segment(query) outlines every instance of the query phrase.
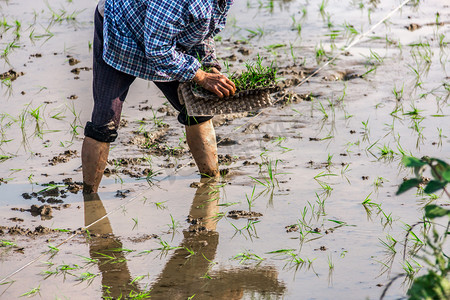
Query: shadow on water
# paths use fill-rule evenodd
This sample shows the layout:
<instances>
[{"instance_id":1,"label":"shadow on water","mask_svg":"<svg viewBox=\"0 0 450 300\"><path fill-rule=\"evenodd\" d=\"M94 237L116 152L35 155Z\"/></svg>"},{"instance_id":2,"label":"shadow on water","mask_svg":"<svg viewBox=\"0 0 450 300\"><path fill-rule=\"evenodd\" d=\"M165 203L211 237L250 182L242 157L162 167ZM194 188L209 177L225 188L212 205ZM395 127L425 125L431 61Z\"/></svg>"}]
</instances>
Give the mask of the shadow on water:
<instances>
[{"instance_id":1,"label":"shadow on water","mask_svg":"<svg viewBox=\"0 0 450 300\"><path fill-rule=\"evenodd\" d=\"M191 225L183 233L185 238L170 258L156 280L152 285L148 297L155 299L187 299L195 295L195 299L242 299L245 294L256 294L261 296L276 297L282 297L286 289L284 284L278 280L278 273L275 267L269 266L223 269L212 271L213 264L219 244L219 234L216 230L217 222L215 218L219 212L218 199L218 191L216 187L216 182L209 179L203 179L196 191L190 210L189 219ZM114 236L108 217L91 226L92 237L89 252L92 259L97 261L101 273L103 294L114 299L130 295L144 294L148 291L141 291L137 283L132 280L123 251L117 251L123 247L120 239ZM98 194L86 194L84 199L85 225L91 224L106 215L106 211ZM186 248L194 252L191 256Z\"/></svg>"}]
</instances>

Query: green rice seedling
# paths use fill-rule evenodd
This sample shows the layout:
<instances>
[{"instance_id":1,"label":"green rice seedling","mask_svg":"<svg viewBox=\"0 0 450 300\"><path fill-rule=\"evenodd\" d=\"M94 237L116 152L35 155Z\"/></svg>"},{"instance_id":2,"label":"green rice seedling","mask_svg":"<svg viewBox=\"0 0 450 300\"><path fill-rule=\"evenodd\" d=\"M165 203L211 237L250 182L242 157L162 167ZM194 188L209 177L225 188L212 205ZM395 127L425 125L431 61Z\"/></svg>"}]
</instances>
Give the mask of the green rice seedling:
<instances>
[{"instance_id":1,"label":"green rice seedling","mask_svg":"<svg viewBox=\"0 0 450 300\"><path fill-rule=\"evenodd\" d=\"M363 136L362 140L365 141L369 142L370 129L369 128L369 119L365 120L367 121L363 121L360 123L364 126L362 128L363 132Z\"/></svg>"},{"instance_id":2,"label":"green rice seedling","mask_svg":"<svg viewBox=\"0 0 450 300\"><path fill-rule=\"evenodd\" d=\"M443 131L442 128L437 128L438 134L438 138L439 140L437 144L440 148L442 146L443 138L447 138L447 136L445 135L443 135Z\"/></svg>"},{"instance_id":3,"label":"green rice seedling","mask_svg":"<svg viewBox=\"0 0 450 300\"><path fill-rule=\"evenodd\" d=\"M0 247L16 247L17 245L13 242L6 240L0 240Z\"/></svg>"},{"instance_id":4,"label":"green rice seedling","mask_svg":"<svg viewBox=\"0 0 450 300\"><path fill-rule=\"evenodd\" d=\"M35 122L35 135L42 139L43 137L43 131L41 123L43 121L43 117L40 115L43 115L43 111L41 114L41 109L43 105L41 105L37 107L37 108L29 110L29 113Z\"/></svg>"},{"instance_id":5,"label":"green rice seedling","mask_svg":"<svg viewBox=\"0 0 450 300\"><path fill-rule=\"evenodd\" d=\"M240 74L233 73L229 78L236 86L236 93L242 91L269 87L273 86L276 80L276 70L273 66L273 64L269 66L262 66L262 58L258 55L255 62L248 62L244 64L247 69ZM208 94L209 92L205 90L201 87L195 84L194 84L192 89Z\"/></svg>"},{"instance_id":6,"label":"green rice seedling","mask_svg":"<svg viewBox=\"0 0 450 300\"><path fill-rule=\"evenodd\" d=\"M347 44L350 44L359 33L354 27L353 25L346 22L344 22L344 24L342 26L344 30L344 37L348 38L347 39Z\"/></svg>"},{"instance_id":7,"label":"green rice seedling","mask_svg":"<svg viewBox=\"0 0 450 300\"><path fill-rule=\"evenodd\" d=\"M392 213L387 214L381 207L381 204L379 210L380 211L383 216L382 216L380 221L384 228L389 225L390 226L391 226L393 221L392 214Z\"/></svg>"},{"instance_id":8,"label":"green rice seedling","mask_svg":"<svg viewBox=\"0 0 450 300\"><path fill-rule=\"evenodd\" d=\"M217 263L218 262L215 262L211 260L210 260L202 253L203 258L209 263L208 268L207 270L203 276L200 277L203 279L212 279L212 278L209 274L209 273L212 269Z\"/></svg>"},{"instance_id":9,"label":"green rice seedling","mask_svg":"<svg viewBox=\"0 0 450 300\"><path fill-rule=\"evenodd\" d=\"M61 250L60 249L50 244L46 246L51 250L49 251L53 253L57 253Z\"/></svg>"},{"instance_id":10,"label":"green rice seedling","mask_svg":"<svg viewBox=\"0 0 450 300\"><path fill-rule=\"evenodd\" d=\"M327 173L324 171L321 172L312 178L314 178L317 182L317 179L323 177L338 176L337 174L331 173Z\"/></svg>"},{"instance_id":11,"label":"green rice seedling","mask_svg":"<svg viewBox=\"0 0 450 300\"><path fill-rule=\"evenodd\" d=\"M160 210L167 209L167 207L164 203L168 202L167 201L164 201L160 202L156 202L154 203L157 209L162 209Z\"/></svg>"},{"instance_id":12,"label":"green rice seedling","mask_svg":"<svg viewBox=\"0 0 450 300\"><path fill-rule=\"evenodd\" d=\"M11 158L12 158L12 156L6 155L0 155L0 162L3 162Z\"/></svg>"},{"instance_id":13,"label":"green rice seedling","mask_svg":"<svg viewBox=\"0 0 450 300\"><path fill-rule=\"evenodd\" d=\"M334 25L331 19L331 15L328 13L326 14L327 20L327 25L328 29L330 29L334 27Z\"/></svg>"},{"instance_id":14,"label":"green rice seedling","mask_svg":"<svg viewBox=\"0 0 450 300\"><path fill-rule=\"evenodd\" d=\"M34 288L33 288L29 291L24 293L21 295L19 296L22 297L26 297L24 296L29 297L37 295L35 294L40 294L40 288L41 290L40 284L38 287Z\"/></svg>"},{"instance_id":15,"label":"green rice seedling","mask_svg":"<svg viewBox=\"0 0 450 300\"><path fill-rule=\"evenodd\" d=\"M393 156L399 154L397 153L387 145L383 145L383 147L378 147L378 148L380 151L380 157L378 158L392 159L395 157Z\"/></svg>"},{"instance_id":16,"label":"green rice seedling","mask_svg":"<svg viewBox=\"0 0 450 300\"><path fill-rule=\"evenodd\" d=\"M47 276L45 277L46 279L51 276L63 275L64 277L65 279L67 274L68 275L76 276L70 272L74 270L79 270L81 267L75 264L72 265L64 264L56 267L55 270L48 270L43 272L42 275L43 275Z\"/></svg>"},{"instance_id":17,"label":"green rice seedling","mask_svg":"<svg viewBox=\"0 0 450 300\"><path fill-rule=\"evenodd\" d=\"M98 275L99 277L99 274L95 274L88 272L84 272L82 273L74 280L82 282L87 282L89 286Z\"/></svg>"},{"instance_id":18,"label":"green rice seedling","mask_svg":"<svg viewBox=\"0 0 450 300\"><path fill-rule=\"evenodd\" d=\"M378 191L379 188L382 187L385 182L389 182L390 181L380 176L378 176L374 181L373 185L375 189L375 191Z\"/></svg>"},{"instance_id":19,"label":"green rice seedling","mask_svg":"<svg viewBox=\"0 0 450 300\"><path fill-rule=\"evenodd\" d=\"M325 200L328 198L326 197L321 198L317 193L315 193L316 197L317 198L316 203L318 206L317 216L326 216L325 207Z\"/></svg>"},{"instance_id":20,"label":"green rice seedling","mask_svg":"<svg viewBox=\"0 0 450 300\"><path fill-rule=\"evenodd\" d=\"M329 254L328 257L327 261L328 261L329 270L333 270L334 268L334 264L332 256L332 254Z\"/></svg>"},{"instance_id":21,"label":"green rice seedling","mask_svg":"<svg viewBox=\"0 0 450 300\"><path fill-rule=\"evenodd\" d=\"M12 41L6 45L5 49L3 49L1 53L0 58L2 58L7 62L8 62L7 58L11 51L15 49L20 48L19 44L18 46L16 42L17 41Z\"/></svg>"},{"instance_id":22,"label":"green rice seedling","mask_svg":"<svg viewBox=\"0 0 450 300\"><path fill-rule=\"evenodd\" d=\"M371 198L370 197L372 193L371 193L367 196L366 197L361 204L366 207L373 207L380 208L380 204L373 202Z\"/></svg>"},{"instance_id":23,"label":"green rice seedling","mask_svg":"<svg viewBox=\"0 0 450 300\"><path fill-rule=\"evenodd\" d=\"M383 248L389 253L396 254L397 252L395 248L396 244L397 246L398 241L390 235L388 233L386 236L386 241L379 239L380 242Z\"/></svg>"},{"instance_id":24,"label":"green rice seedling","mask_svg":"<svg viewBox=\"0 0 450 300\"><path fill-rule=\"evenodd\" d=\"M325 120L329 118L327 117L329 117L327 112L322 103L319 100L318 104L319 102L319 106L316 108L322 113L323 117L322 115L322 120Z\"/></svg>"},{"instance_id":25,"label":"green rice seedling","mask_svg":"<svg viewBox=\"0 0 450 300\"><path fill-rule=\"evenodd\" d=\"M315 55L317 64L326 60L329 58L321 42L320 43L320 44L315 46Z\"/></svg>"},{"instance_id":26,"label":"green rice seedling","mask_svg":"<svg viewBox=\"0 0 450 300\"><path fill-rule=\"evenodd\" d=\"M0 20L0 28L1 28L5 29L3 30L6 31L14 26L13 25L8 24L8 22L4 16L2 20Z\"/></svg>"},{"instance_id":27,"label":"green rice seedling","mask_svg":"<svg viewBox=\"0 0 450 300\"><path fill-rule=\"evenodd\" d=\"M244 29L249 33L248 38L249 40L253 38L257 37L261 38L264 34L265 32L263 28L259 26L254 30L250 29Z\"/></svg>"},{"instance_id":28,"label":"green rice seedling","mask_svg":"<svg viewBox=\"0 0 450 300\"><path fill-rule=\"evenodd\" d=\"M248 206L249 211L251 211L253 206L253 202L255 201L255 198L254 198L256 186L254 184L252 192L249 199L249 196L247 194L245 195Z\"/></svg>"},{"instance_id":29,"label":"green rice seedling","mask_svg":"<svg viewBox=\"0 0 450 300\"><path fill-rule=\"evenodd\" d=\"M251 219L247 220L247 224L245 225L241 228L240 229L236 227L233 223L230 222L230 223L235 230L235 234L234 235L238 234L236 233L243 234L245 231L248 234L250 239L252 239L252 237L258 237L255 224L259 223L261 221L257 220L249 220Z\"/></svg>"},{"instance_id":30,"label":"green rice seedling","mask_svg":"<svg viewBox=\"0 0 450 300\"><path fill-rule=\"evenodd\" d=\"M171 230L174 234L176 230L179 226L179 222L174 220L173 216L170 214L171 219L171 223L169 224L168 225L170 230Z\"/></svg>"},{"instance_id":31,"label":"green rice seedling","mask_svg":"<svg viewBox=\"0 0 450 300\"><path fill-rule=\"evenodd\" d=\"M277 44L273 44L266 46L263 47L268 50L272 50L280 48L286 47L286 44L285 44L275 43Z\"/></svg>"},{"instance_id":32,"label":"green rice seedling","mask_svg":"<svg viewBox=\"0 0 450 300\"><path fill-rule=\"evenodd\" d=\"M290 43L290 54L293 61L293 64L296 65L296 56L294 50L294 44L292 43Z\"/></svg>"},{"instance_id":33,"label":"green rice seedling","mask_svg":"<svg viewBox=\"0 0 450 300\"><path fill-rule=\"evenodd\" d=\"M162 118L158 118L157 113L157 111L152 108L151 110L153 115L152 119L154 124L157 128L162 128L167 126L167 124L163 122L163 120Z\"/></svg>"},{"instance_id":34,"label":"green rice seedling","mask_svg":"<svg viewBox=\"0 0 450 300\"><path fill-rule=\"evenodd\" d=\"M142 275L141 276L137 276L130 282L130 286L131 285L141 280L146 276Z\"/></svg>"},{"instance_id":35,"label":"green rice seedling","mask_svg":"<svg viewBox=\"0 0 450 300\"><path fill-rule=\"evenodd\" d=\"M103 264L110 264L123 263L127 261L129 261L124 257L117 257L113 255L109 255L105 253L97 252L96 255L99 255L99 260L101 260Z\"/></svg>"},{"instance_id":36,"label":"green rice seedling","mask_svg":"<svg viewBox=\"0 0 450 300\"><path fill-rule=\"evenodd\" d=\"M403 115L409 116L413 119L424 119L419 115L422 110L420 110L413 104L415 103L411 103L411 110L408 111L403 113Z\"/></svg>"},{"instance_id":37,"label":"green rice seedling","mask_svg":"<svg viewBox=\"0 0 450 300\"><path fill-rule=\"evenodd\" d=\"M322 0L321 4L319 6L319 11L322 17L326 16L325 15L325 9L328 4L328 0Z\"/></svg>"},{"instance_id":38,"label":"green rice seedling","mask_svg":"<svg viewBox=\"0 0 450 300\"><path fill-rule=\"evenodd\" d=\"M259 184L269 189L272 189L279 184L276 176L282 173L277 173L278 162L281 161L278 159L274 160L267 158L266 158L262 155L261 154L262 162L259 166L260 170L259 171L262 178L260 179L254 178L256 177L248 176L251 178ZM265 166L265 168L263 171L263 166Z\"/></svg>"},{"instance_id":39,"label":"green rice seedling","mask_svg":"<svg viewBox=\"0 0 450 300\"><path fill-rule=\"evenodd\" d=\"M21 26L21 22L17 20L15 20L15 28L13 33L15 37L13 38L16 40L18 40L21 36L20 32Z\"/></svg>"},{"instance_id":40,"label":"green rice seedling","mask_svg":"<svg viewBox=\"0 0 450 300\"><path fill-rule=\"evenodd\" d=\"M190 254L185 258L188 258L194 255L195 255L195 251L191 249L187 248L189 247L184 247L184 249Z\"/></svg>"},{"instance_id":41,"label":"green rice seedling","mask_svg":"<svg viewBox=\"0 0 450 300\"><path fill-rule=\"evenodd\" d=\"M297 22L296 17L295 19L295 15L294 13L291 17L292 21L292 27L291 25L292 30L298 31L297 32L297 33L300 37L301 36L302 26L302 24Z\"/></svg>"},{"instance_id":42,"label":"green rice seedling","mask_svg":"<svg viewBox=\"0 0 450 300\"><path fill-rule=\"evenodd\" d=\"M405 260L402 264L402 268L405 272L407 278L412 281L417 273L419 272L422 267L419 263L414 260L413 261L416 265L414 268L408 260Z\"/></svg>"},{"instance_id":43,"label":"green rice seedling","mask_svg":"<svg viewBox=\"0 0 450 300\"><path fill-rule=\"evenodd\" d=\"M397 89L397 88L395 85L392 91L394 95L396 100L399 101L403 99L404 88L404 84L403 83L401 89Z\"/></svg>"},{"instance_id":44,"label":"green rice seedling","mask_svg":"<svg viewBox=\"0 0 450 300\"><path fill-rule=\"evenodd\" d=\"M44 42L44 43L54 36L54 33L50 31L51 26L52 28L52 23L46 28L45 28L42 26L41 26L44 31L44 33L39 33L37 34L36 35L34 27L30 32L29 37L30 41L34 44L35 40L39 40L43 38L47 38L46 39Z\"/></svg>"},{"instance_id":45,"label":"green rice seedling","mask_svg":"<svg viewBox=\"0 0 450 300\"><path fill-rule=\"evenodd\" d=\"M232 260L239 260L239 264L246 263L250 261L258 261L260 262L264 260L263 258L258 255L254 253L252 253L248 250L244 250L246 251L239 253L232 257Z\"/></svg>"}]
</instances>

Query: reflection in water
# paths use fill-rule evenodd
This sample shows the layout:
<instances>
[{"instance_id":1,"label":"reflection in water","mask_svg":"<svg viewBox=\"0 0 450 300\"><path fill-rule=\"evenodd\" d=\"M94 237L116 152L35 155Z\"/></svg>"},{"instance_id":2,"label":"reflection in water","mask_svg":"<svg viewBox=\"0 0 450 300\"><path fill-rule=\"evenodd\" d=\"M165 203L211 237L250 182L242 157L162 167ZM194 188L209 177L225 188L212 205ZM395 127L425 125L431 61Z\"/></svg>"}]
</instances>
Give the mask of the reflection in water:
<instances>
[{"instance_id":1,"label":"reflection in water","mask_svg":"<svg viewBox=\"0 0 450 300\"><path fill-rule=\"evenodd\" d=\"M185 249L178 249L170 259L161 273L151 292L152 299L187 299L195 295L194 299L242 299L244 293L255 293L261 295L281 295L285 289L284 285L277 280L278 273L274 267L241 268L232 270L221 270L210 274L219 241L219 235L216 231L216 222L214 218L219 211L218 202L218 191L215 187L215 183L203 178L201 184L197 190L191 207L189 219L191 225L188 230L184 232L184 239L180 247L186 247L196 253L186 259L189 254Z\"/></svg>"},{"instance_id":2,"label":"reflection in water","mask_svg":"<svg viewBox=\"0 0 450 300\"><path fill-rule=\"evenodd\" d=\"M183 232L184 238L179 248L175 251L156 281L152 286L150 294L151 299L187 299L195 295L194 299L242 299L244 295L275 296L281 296L285 290L285 285L277 280L278 273L274 267L261 267L241 268L211 272L219 241L219 235L216 231L216 221L215 217L219 211L218 203L219 195L215 186L216 182L209 179L203 179L196 192L191 208L188 220L191 224L189 228ZM91 240L90 251L91 258L99 259L99 267L102 274L102 284L111 288L103 288L104 293L111 297L116 298L122 295L127 295L132 291L138 292L138 287L132 284L132 280L123 253L110 251L122 247L121 242L112 234L112 230L109 220L105 219L91 227L91 232L98 235ZM105 210L97 194L85 195L85 224L89 224L106 214ZM112 258L118 263L109 263Z\"/></svg>"},{"instance_id":3,"label":"reflection in water","mask_svg":"<svg viewBox=\"0 0 450 300\"><path fill-rule=\"evenodd\" d=\"M137 287L132 283L132 279L123 252L116 249L122 249L122 244L120 240L113 235L111 225L108 218L105 218L89 227L89 231L92 237L89 246L90 258L98 261L98 265L102 278L102 283L103 295L116 299L124 295L128 295L133 291L138 291ZM106 211L98 195L99 194L84 194L84 205L85 227L106 215Z\"/></svg>"}]
</instances>

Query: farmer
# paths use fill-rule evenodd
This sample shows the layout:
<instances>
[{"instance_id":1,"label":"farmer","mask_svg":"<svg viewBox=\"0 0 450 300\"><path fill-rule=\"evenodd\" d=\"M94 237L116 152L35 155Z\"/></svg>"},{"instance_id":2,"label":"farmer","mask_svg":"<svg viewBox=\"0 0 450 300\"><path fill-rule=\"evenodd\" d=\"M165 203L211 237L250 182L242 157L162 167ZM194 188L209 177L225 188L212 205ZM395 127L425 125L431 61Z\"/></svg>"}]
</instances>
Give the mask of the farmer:
<instances>
[{"instance_id":1,"label":"farmer","mask_svg":"<svg viewBox=\"0 0 450 300\"><path fill-rule=\"evenodd\" d=\"M187 142L201 175L213 177L218 176L218 166L216 137L210 116L204 117L188 116L184 107L178 99L177 89L180 82L193 81L220 97L232 95L235 91L235 86L229 79L220 73L220 67L216 59L213 41L213 37L224 28L227 13L234 0L100 0L95 15L94 49L93 62L93 89L94 105L91 121L85 125L85 137L82 149L82 161L84 193L96 193L106 165L110 143L116 140L123 102L133 81L137 77L153 81L179 113L177 120L185 126ZM201 64L212 69L211 74L200 70Z\"/></svg>"}]
</instances>

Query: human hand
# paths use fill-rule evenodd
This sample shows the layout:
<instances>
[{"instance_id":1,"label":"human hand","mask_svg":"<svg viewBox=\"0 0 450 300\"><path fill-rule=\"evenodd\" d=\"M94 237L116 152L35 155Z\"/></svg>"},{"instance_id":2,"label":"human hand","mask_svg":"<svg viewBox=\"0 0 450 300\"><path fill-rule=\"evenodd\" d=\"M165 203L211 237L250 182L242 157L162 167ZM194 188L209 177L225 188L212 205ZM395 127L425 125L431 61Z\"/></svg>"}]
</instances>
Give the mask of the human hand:
<instances>
[{"instance_id":1,"label":"human hand","mask_svg":"<svg viewBox=\"0 0 450 300\"><path fill-rule=\"evenodd\" d=\"M213 92L215 94L220 98L232 95L234 95L236 88L233 82L221 73L215 68L211 68L213 73L207 73L200 69L197 72L193 80L198 84L209 91Z\"/></svg>"}]
</instances>

